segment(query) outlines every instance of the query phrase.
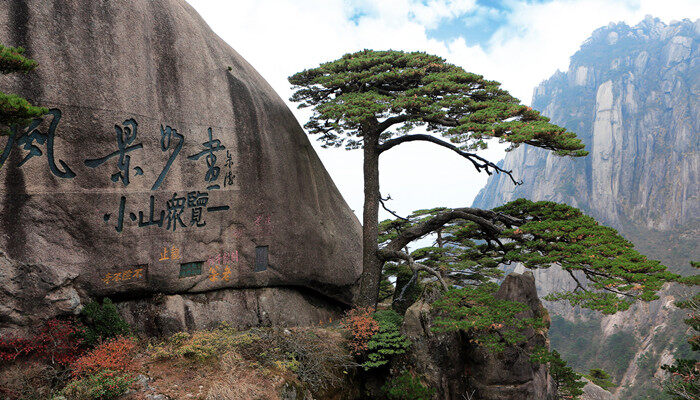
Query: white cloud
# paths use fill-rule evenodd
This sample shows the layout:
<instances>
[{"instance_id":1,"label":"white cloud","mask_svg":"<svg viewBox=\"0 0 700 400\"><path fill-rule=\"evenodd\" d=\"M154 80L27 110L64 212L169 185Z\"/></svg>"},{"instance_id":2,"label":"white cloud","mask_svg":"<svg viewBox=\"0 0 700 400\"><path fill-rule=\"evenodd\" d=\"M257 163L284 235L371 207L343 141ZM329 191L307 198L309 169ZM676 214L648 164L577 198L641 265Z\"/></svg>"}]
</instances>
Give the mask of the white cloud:
<instances>
[{"instance_id":1,"label":"white cloud","mask_svg":"<svg viewBox=\"0 0 700 400\"><path fill-rule=\"evenodd\" d=\"M419 2L412 6L411 12L418 23L429 29L436 28L441 21L447 18L456 18L476 8L476 0L432 0L424 4Z\"/></svg>"},{"instance_id":2,"label":"white cloud","mask_svg":"<svg viewBox=\"0 0 700 400\"><path fill-rule=\"evenodd\" d=\"M502 83L503 87L524 102L530 103L533 87L559 69L567 70L569 58L594 29L620 20L635 25L648 13L667 22L676 19L700 17L700 3L696 0L565 0L536 4L507 0L514 12L508 13L506 24L495 32L487 46L468 46L462 37L447 42L428 38L427 30L437 27L441 21L475 10L475 0L348 0L264 0L258 1L188 0L216 32L260 72L285 101L291 94L287 77L297 72L337 58L343 54L367 48L425 51L445 57L448 61ZM485 175L478 175L468 163L448 150L425 144L405 144L382 156L380 169L383 194L390 193L395 200L390 205L404 214L416 209L442 205L453 206L468 206L487 179ZM351 207L360 215L362 207L361 151L324 150L315 145L321 158ZM484 153L495 161L503 157L503 147L496 146ZM303 126L308 113L289 103Z\"/></svg>"}]
</instances>

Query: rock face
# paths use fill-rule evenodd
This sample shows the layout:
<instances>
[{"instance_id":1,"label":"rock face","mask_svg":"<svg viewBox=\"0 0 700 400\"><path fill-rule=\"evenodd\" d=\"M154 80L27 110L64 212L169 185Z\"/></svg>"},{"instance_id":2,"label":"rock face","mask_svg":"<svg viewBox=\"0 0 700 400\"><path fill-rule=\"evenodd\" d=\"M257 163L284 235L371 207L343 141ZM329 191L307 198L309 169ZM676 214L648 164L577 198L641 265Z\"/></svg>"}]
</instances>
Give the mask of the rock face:
<instances>
[{"instance_id":1,"label":"rock face","mask_svg":"<svg viewBox=\"0 0 700 400\"><path fill-rule=\"evenodd\" d=\"M524 334L527 339L521 346L508 347L501 353L492 354L482 347L475 346L463 332L437 335L430 331L432 318L428 304L421 301L408 308L405 318L403 330L413 343L410 364L430 381L430 386L438 389L438 399L527 400L531 399L546 400L555 399L555 390L554 383L545 365L530 362L530 355L536 347L549 347L547 332L528 329ZM543 317L548 324L548 315L537 295L534 276L529 272L522 274L509 274L495 296L501 299L520 302L527 305L529 309L522 313L521 318Z\"/></svg>"},{"instance_id":2,"label":"rock face","mask_svg":"<svg viewBox=\"0 0 700 400\"><path fill-rule=\"evenodd\" d=\"M360 225L331 180L295 118L275 92L247 62L216 35L184 0L134 0L107 2L17 0L0 3L0 43L24 47L40 67L28 75L0 77L1 90L26 97L33 103L51 108L50 114L1 142L0 183L0 332L30 325L40 318L77 311L86 298L108 296L122 303L122 310L141 309L144 301L163 294L166 300L143 307L171 304L163 310L180 314L172 318L189 327L215 319L238 321L245 326L269 317L292 323L306 318L294 314L325 303L333 307L349 303L360 272ZM136 322L145 317L137 313L130 317ZM269 306L268 317L262 317L261 310ZM287 300L295 306L286 310Z\"/></svg>"},{"instance_id":3,"label":"rock face","mask_svg":"<svg viewBox=\"0 0 700 400\"><path fill-rule=\"evenodd\" d=\"M159 295L148 298L120 303L119 308L128 323L139 331L154 336L170 335L176 332L217 328L225 315L225 321L232 326L243 327L276 325L280 326L311 325L334 318L346 311L336 303L317 297L312 292L280 287L239 290L222 290L204 293L192 294Z\"/></svg>"},{"instance_id":4,"label":"rock face","mask_svg":"<svg viewBox=\"0 0 700 400\"><path fill-rule=\"evenodd\" d=\"M700 247L696 244L700 229L700 50L700 20L694 22L686 20L665 25L657 19L648 17L633 28L621 23L597 29L573 57L568 71L557 73L535 89L532 105L555 123L574 131L583 139L590 156L578 159L560 158L548 152L525 146L507 154L502 164L526 184L516 187L499 176L491 177L474 202L474 207L491 208L520 197L536 200L550 200L574 205L604 223L617 229L643 253L661 261L675 271L686 269L690 260L700 259ZM629 311L606 317L581 312L561 303L545 303L550 312L572 322L595 321L600 325L584 354L569 354L570 359L579 358L581 371L604 363L617 364L616 381L626 388L617 388L616 398L634 398L633 392L644 385L653 386L651 376L661 363L661 355L676 348L682 335L673 320L681 320L671 305L675 299L672 293L666 292L655 302L636 304ZM535 272L540 296L573 283L567 274L553 269ZM634 350L612 362L610 353L604 352L607 345L618 348L632 346ZM551 333L553 347L558 348L555 339L561 319L554 318ZM614 345L625 338L626 346Z\"/></svg>"},{"instance_id":5,"label":"rock face","mask_svg":"<svg viewBox=\"0 0 700 400\"><path fill-rule=\"evenodd\" d=\"M474 201L475 206L492 207L520 197L565 202L585 210L603 222L618 227L633 224L640 229L669 231L687 225L697 227L700 220L700 151L700 100L700 20L694 23L687 20L667 26L657 20L648 17L637 26L631 27L621 23L596 30L593 35L572 58L568 73L559 72L535 89L532 106L557 123L577 133L590 153L588 157L575 159L559 157L550 152L524 145L506 156L502 163L506 169L513 169L525 185L515 187L505 176L493 176Z\"/></svg>"},{"instance_id":6,"label":"rock face","mask_svg":"<svg viewBox=\"0 0 700 400\"><path fill-rule=\"evenodd\" d=\"M588 380L584 378L586 384L583 388L584 393L580 396L581 400L611 400L614 398L612 394L604 389L594 384Z\"/></svg>"}]
</instances>

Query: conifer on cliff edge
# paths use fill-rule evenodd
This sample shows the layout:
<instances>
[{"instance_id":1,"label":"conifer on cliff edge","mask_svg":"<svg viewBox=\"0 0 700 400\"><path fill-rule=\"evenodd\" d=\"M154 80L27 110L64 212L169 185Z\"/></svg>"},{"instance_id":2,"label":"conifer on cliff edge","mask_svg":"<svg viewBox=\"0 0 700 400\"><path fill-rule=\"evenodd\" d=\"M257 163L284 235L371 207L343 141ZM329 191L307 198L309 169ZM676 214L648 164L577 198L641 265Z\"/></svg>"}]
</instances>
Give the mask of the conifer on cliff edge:
<instances>
[{"instance_id":1,"label":"conifer on cliff edge","mask_svg":"<svg viewBox=\"0 0 700 400\"><path fill-rule=\"evenodd\" d=\"M6 94L0 90L0 135L9 135L13 133L12 127L20 126L28 124L32 119L40 117L48 112L48 108L32 106L26 99L14 94ZM24 56L25 50L21 47L13 47L5 46L0 44L0 72L4 75L14 73L27 73L33 70L38 66L37 62Z\"/></svg>"}]
</instances>

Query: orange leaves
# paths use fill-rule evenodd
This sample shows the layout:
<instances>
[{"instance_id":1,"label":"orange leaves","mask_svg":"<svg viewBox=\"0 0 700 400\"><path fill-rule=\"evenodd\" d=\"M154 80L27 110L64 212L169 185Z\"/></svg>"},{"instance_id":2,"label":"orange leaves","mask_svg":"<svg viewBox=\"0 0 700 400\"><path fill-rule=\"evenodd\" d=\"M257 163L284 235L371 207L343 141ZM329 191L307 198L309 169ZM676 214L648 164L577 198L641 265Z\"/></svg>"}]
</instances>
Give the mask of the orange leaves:
<instances>
[{"instance_id":1,"label":"orange leaves","mask_svg":"<svg viewBox=\"0 0 700 400\"><path fill-rule=\"evenodd\" d=\"M52 364L67 365L75 360L83 350L83 341L84 327L71 320L67 321L50 318L40 330L38 334L28 338L6 337L0 337L0 361L10 361L18 358L33 357L48 361Z\"/></svg>"},{"instance_id":2,"label":"orange leaves","mask_svg":"<svg viewBox=\"0 0 700 400\"><path fill-rule=\"evenodd\" d=\"M74 377L96 373L102 370L121 371L125 371L129 369L136 343L133 339L125 337L117 337L117 338L104 342L76 360L72 365Z\"/></svg>"},{"instance_id":3,"label":"orange leaves","mask_svg":"<svg viewBox=\"0 0 700 400\"><path fill-rule=\"evenodd\" d=\"M373 309L369 307L364 308L355 308L349 311L341 324L347 329L350 334L349 344L353 353L358 354L367 349L367 343L379 330L379 323L372 317Z\"/></svg>"}]
</instances>

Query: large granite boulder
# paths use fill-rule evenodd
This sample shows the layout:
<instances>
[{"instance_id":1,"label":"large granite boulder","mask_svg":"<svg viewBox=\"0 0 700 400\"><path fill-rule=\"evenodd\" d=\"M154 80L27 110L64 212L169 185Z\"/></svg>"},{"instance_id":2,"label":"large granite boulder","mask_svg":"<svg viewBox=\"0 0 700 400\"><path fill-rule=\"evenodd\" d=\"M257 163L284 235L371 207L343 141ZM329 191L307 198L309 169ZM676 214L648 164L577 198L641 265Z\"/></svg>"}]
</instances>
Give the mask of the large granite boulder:
<instances>
[{"instance_id":1,"label":"large granite boulder","mask_svg":"<svg viewBox=\"0 0 700 400\"><path fill-rule=\"evenodd\" d=\"M125 312L148 308L183 316L188 304L200 304L199 312L189 313L188 326L198 327L201 321L234 320L242 325L260 323L261 303L271 307L266 316L292 324L298 321L295 311L341 307L351 301L361 266L360 224L339 193L291 112L264 79L237 53L220 39L184 0L61 1L15 0L0 2L0 43L24 47L40 67L31 74L0 76L0 88L51 109L51 113L8 139L0 138L0 222L0 332L29 326L41 318L78 311L86 299L108 296L118 301ZM135 311L134 322L148 317ZM220 302L215 307L206 307L213 298Z\"/></svg>"}]
</instances>

